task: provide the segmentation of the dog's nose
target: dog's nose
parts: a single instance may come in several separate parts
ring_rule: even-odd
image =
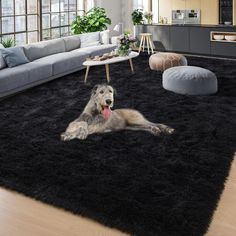
[[[106,99],[106,104],[109,105],[112,103],[112,100],[108,99]]]

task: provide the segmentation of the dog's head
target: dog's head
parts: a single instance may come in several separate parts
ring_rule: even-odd
[[[115,90],[112,86],[105,84],[97,84],[99,85],[95,85],[92,91],[91,96],[99,113],[103,114],[106,119],[111,113],[111,108],[112,108],[114,104],[114,100]]]

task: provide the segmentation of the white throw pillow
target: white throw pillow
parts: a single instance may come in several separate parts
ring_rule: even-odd
[[[0,70],[6,67],[6,64],[1,52],[0,50]],[[0,42],[0,48],[4,48],[4,47]]]
[[[87,33],[81,34],[79,35],[81,42],[80,47],[83,48],[91,46],[99,45],[100,43],[100,32],[90,32],[92,33]]]
[[[110,30],[104,30],[106,31],[101,31],[100,34],[100,39],[101,43],[105,45],[108,44],[109,44],[110,32]]]

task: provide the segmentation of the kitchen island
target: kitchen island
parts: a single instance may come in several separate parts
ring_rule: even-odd
[[[216,56],[231,57],[236,58],[236,41],[222,40],[216,40],[215,34],[216,35],[236,36],[236,26],[230,25],[209,25],[195,24],[191,25],[187,24],[149,24],[151,25],[146,24],[142,25],[138,25],[136,29],[136,34],[138,37],[140,33],[152,33],[155,46],[158,51],[170,51],[186,53],[212,56]]]

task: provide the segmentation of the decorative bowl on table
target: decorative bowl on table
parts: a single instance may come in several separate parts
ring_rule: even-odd
[[[224,35],[220,35],[217,34],[213,35],[213,39],[216,40],[224,40],[225,36]]]
[[[228,41],[235,41],[236,39],[236,35],[225,35],[225,39]]]

